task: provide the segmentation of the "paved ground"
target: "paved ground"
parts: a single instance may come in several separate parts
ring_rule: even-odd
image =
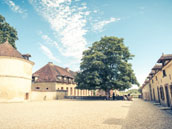
[[[62,100],[60,101],[52,101],[36,102],[14,103],[0,103],[0,129],[38,129],[36,128],[45,129],[168,129],[172,128],[172,114],[169,114],[165,111],[158,109],[161,107],[156,106],[151,103],[140,100],[136,100],[131,102],[127,101],[76,101]]]
[[[152,103],[141,100],[134,100],[130,108],[129,112],[125,121],[123,124],[123,125],[122,129],[172,129],[172,111],[170,110],[165,110],[163,109],[168,109],[161,106],[155,105]]]
[[[122,119],[122,120],[126,118],[131,102],[115,101],[72,101],[63,100],[59,101],[49,101],[39,102],[17,103],[1,103],[0,106],[0,128],[3,129],[121,129],[122,125],[122,124],[118,121]]]

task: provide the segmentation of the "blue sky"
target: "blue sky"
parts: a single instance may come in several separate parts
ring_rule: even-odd
[[[126,46],[128,46],[131,52],[135,56],[131,62],[136,75],[141,85],[162,53],[168,54],[172,54],[172,0],[0,0],[0,14],[4,16],[7,22],[17,30],[19,39],[16,43],[18,50],[22,53],[30,53],[32,56],[31,60],[35,62],[35,65],[32,72],[34,72],[49,62],[52,62],[57,65],[64,67],[68,67],[73,70],[78,70],[81,57],[82,57],[82,51],[86,49],[94,42],[100,40],[101,37],[106,36],[115,36],[123,38]]]

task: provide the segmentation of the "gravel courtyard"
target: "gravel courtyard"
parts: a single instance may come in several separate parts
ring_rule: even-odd
[[[170,129],[172,126],[172,115],[163,110],[161,110],[156,106],[151,103],[140,100],[130,101],[78,101],[62,100],[57,101],[51,101],[35,102],[13,103],[0,103],[0,129],[60,129]]]

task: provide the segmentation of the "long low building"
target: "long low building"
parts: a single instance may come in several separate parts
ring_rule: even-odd
[[[172,107],[172,54],[168,54],[164,55],[164,53],[158,60],[156,65],[152,68],[150,74],[149,74],[141,88],[142,92],[142,96],[144,100],[148,100],[158,102],[163,105],[165,106]]]
[[[63,68],[53,64],[54,63],[50,62],[44,66],[37,71],[32,75],[32,91],[43,92],[52,92],[61,91],[65,91],[67,92],[67,96],[91,96],[93,95],[93,91],[88,90],[84,90],[76,89],[76,83],[74,82],[74,78],[76,74],[76,73],[70,70],[68,69],[70,68]]]

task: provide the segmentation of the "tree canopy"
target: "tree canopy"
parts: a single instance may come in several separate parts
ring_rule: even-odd
[[[83,55],[80,66],[80,71],[76,76],[75,80],[77,84],[77,88],[82,89],[90,89],[88,90],[102,89],[107,92],[114,89],[122,90],[130,88],[133,85],[131,84],[135,84],[139,85],[133,70],[132,69],[132,65],[127,61],[132,60],[133,56],[129,51],[128,47],[125,46],[123,42],[123,38],[111,37],[103,37],[100,41],[94,42],[93,45],[83,52]]]
[[[16,48],[15,41],[18,40],[17,33],[17,31],[6,22],[5,18],[1,15],[0,16],[0,44],[5,42],[7,39],[9,43],[15,48]]]

